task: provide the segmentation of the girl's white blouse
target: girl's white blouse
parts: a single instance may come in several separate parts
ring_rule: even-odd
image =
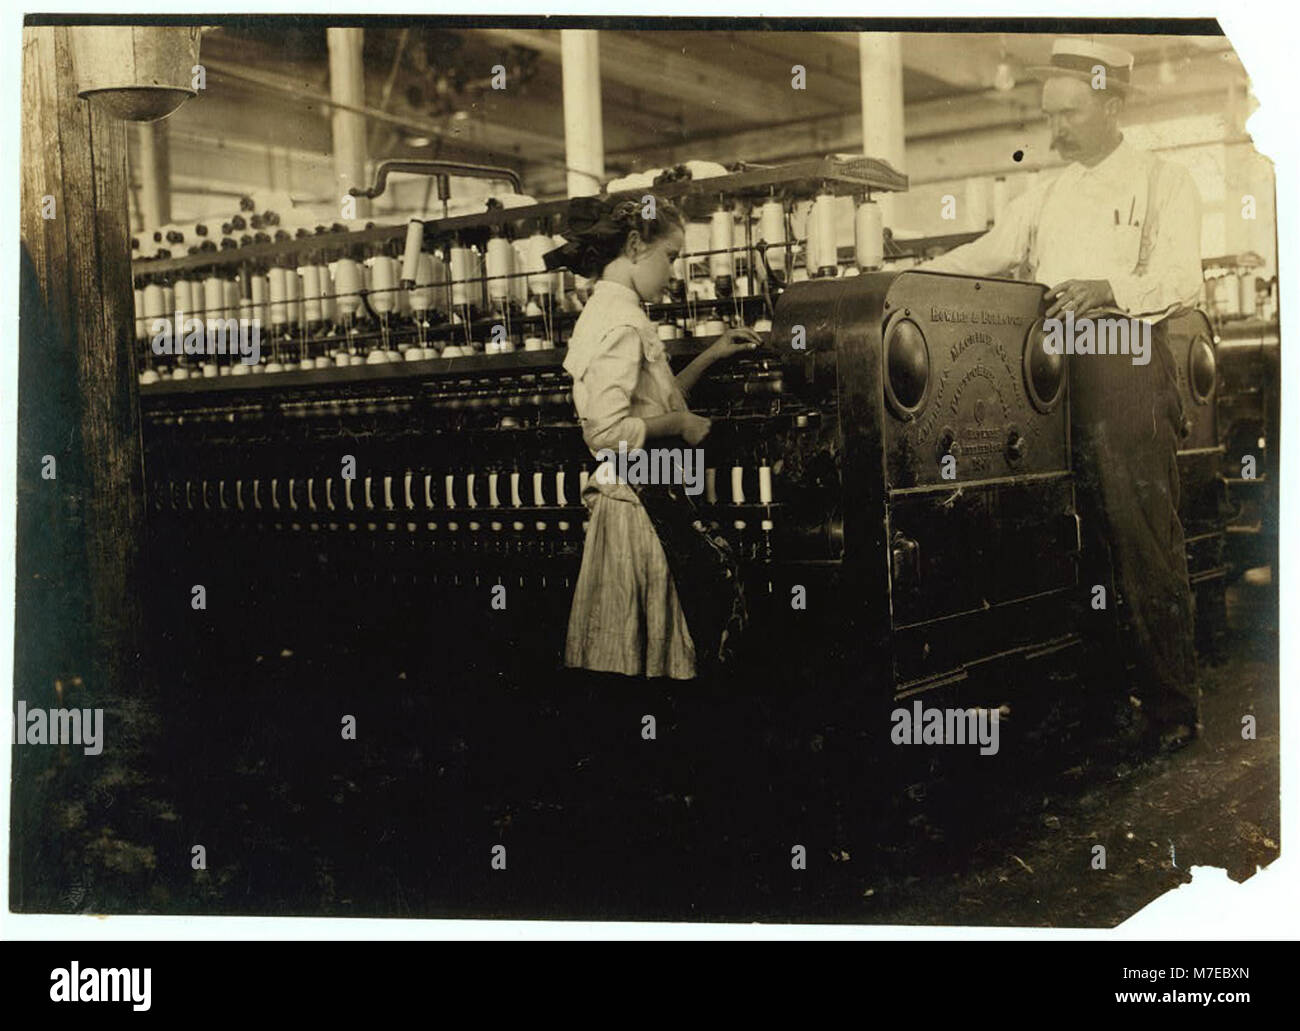
[[[569,340],[564,366],[573,378],[573,396],[586,444],[593,454],[607,448],[617,453],[623,442],[629,451],[646,446],[645,418],[688,409],[685,399],[668,362],[662,342],[633,289],[609,280],[597,282]],[[588,485],[621,500],[636,501],[635,491],[620,483],[597,484],[593,476]]]

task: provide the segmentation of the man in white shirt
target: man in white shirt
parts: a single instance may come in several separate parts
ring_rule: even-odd
[[[1201,284],[1199,195],[1187,171],[1138,149],[1124,139],[1118,120],[1130,88],[1132,55],[1118,48],[1073,38],[1055,42],[1050,65],[1037,71],[1044,79],[1042,104],[1051,132],[1051,144],[1069,164],[1056,178],[1017,197],[987,234],[925,265],[928,270],[985,276],[1007,276],[1049,284],[1046,318],[1083,318],[1120,314],[1152,322],[1150,364],[1137,365],[1128,354],[1070,354],[1071,413],[1080,508],[1104,560],[1083,573],[1085,586],[1104,581],[1106,552],[1132,633],[1130,660],[1138,667],[1133,692],[1142,700],[1151,745],[1174,748],[1196,734],[1200,712],[1194,653],[1192,604],[1182,530],[1177,514],[1179,486],[1176,455],[1182,417],[1175,368],[1165,337],[1164,316],[1196,304]]]

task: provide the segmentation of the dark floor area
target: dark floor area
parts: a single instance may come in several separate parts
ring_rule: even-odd
[[[111,708],[107,718],[137,733],[95,761],[50,748],[26,761],[40,816],[14,867],[26,911],[415,917],[468,916],[1078,926],[1112,926],[1185,879],[1192,864],[1225,867],[1239,881],[1278,856],[1280,846],[1277,621],[1273,588],[1250,576],[1229,591],[1229,628],[1220,662],[1202,663],[1204,734],[1182,752],[1149,761],[1133,754],[1112,724],[1089,720],[1088,687],[1068,668],[1019,687],[996,756],[979,757],[973,748],[891,747],[887,727],[813,719],[781,683],[701,697],[691,686],[628,685],[620,696],[579,677],[435,677],[383,649],[317,660],[299,651],[247,656],[227,636],[225,653],[173,669],[157,718],[130,705]],[[1257,718],[1257,739],[1241,738],[1244,714]],[[1091,868],[1096,844],[1107,848],[1106,870]],[[793,847],[806,849],[806,870],[791,869]],[[206,870],[191,869],[194,845],[206,850]],[[341,735],[344,715],[356,717],[356,740]],[[655,739],[642,738],[645,714],[655,716]],[[505,846],[505,870],[492,868],[497,845]],[[468,647],[494,648],[488,635]]]

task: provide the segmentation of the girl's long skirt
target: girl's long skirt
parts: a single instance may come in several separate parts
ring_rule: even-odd
[[[695,651],[663,549],[645,509],[637,502],[620,500],[599,492],[588,503],[590,514],[583,555],[568,625],[565,655],[565,666],[637,676],[689,679],[695,677]]]

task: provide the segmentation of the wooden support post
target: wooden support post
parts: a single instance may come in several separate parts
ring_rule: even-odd
[[[139,679],[141,589],[138,576],[145,519],[129,238],[126,125],[77,98],[70,29],[56,26],[24,28],[20,237],[40,291],[23,291],[28,300],[20,314],[20,411],[32,413],[47,403],[55,416],[21,428],[18,461],[20,492],[57,492],[63,499],[58,511],[80,516],[82,526],[45,526],[45,541],[19,538],[20,570],[27,549],[46,547],[67,550],[83,542],[90,598],[91,691],[98,697],[118,699],[136,691]],[[58,453],[62,446],[72,459],[54,481],[41,481],[42,453]],[[36,369],[49,378],[42,382],[31,377]],[[69,539],[84,528],[84,542]]]

